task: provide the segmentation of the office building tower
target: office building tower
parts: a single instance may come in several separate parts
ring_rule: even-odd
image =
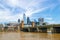
[[[39,25],[43,25],[44,19],[45,18],[40,18],[38,19]]]
[[[26,16],[27,15],[23,14],[23,18],[24,24],[27,24],[27,21]]]
[[[31,18],[27,17],[27,24],[30,24],[30,19]]]
[[[37,22],[35,18],[34,20],[35,24]]]
[[[37,25],[37,21],[38,20],[34,19],[35,25]]]
[[[20,19],[18,19],[18,23],[20,23]]]

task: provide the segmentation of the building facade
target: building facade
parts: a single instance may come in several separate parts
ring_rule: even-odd
[[[18,23],[20,24],[20,19],[18,19]]]
[[[27,15],[23,14],[23,18],[24,24],[27,24],[27,21],[26,16]]]
[[[31,18],[27,17],[27,22],[28,26],[30,23],[30,19]]]
[[[43,25],[44,21],[44,18],[40,18],[38,19],[39,25]]]

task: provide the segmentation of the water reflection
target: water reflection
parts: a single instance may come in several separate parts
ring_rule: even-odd
[[[14,32],[8,32],[10,33],[6,32],[2,32],[4,33],[0,33],[0,40],[60,40],[60,34],[54,34],[42,33],[35,33],[23,32],[18,32],[20,33]]]

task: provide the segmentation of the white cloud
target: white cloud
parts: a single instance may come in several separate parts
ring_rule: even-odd
[[[25,14],[27,14],[25,15],[31,17],[32,15],[33,14],[39,12],[41,12],[48,8],[49,7],[45,7],[45,8],[38,9],[34,11],[31,11],[34,9],[28,10],[27,10]]]
[[[19,0],[5,0],[6,4],[7,4],[14,7],[15,5],[16,7],[19,3]]]
[[[50,21],[54,19],[49,17],[48,17],[44,18],[47,20],[51,20]]]
[[[56,22],[54,21],[48,21],[49,24],[56,24]]]
[[[47,6],[43,6],[45,5],[41,3],[45,2],[49,0],[4,0],[4,3],[8,5],[9,6],[16,7],[17,6],[22,8],[26,10],[26,13],[25,11],[26,16],[32,17],[30,16],[33,14],[39,12],[41,12],[49,8],[53,8],[54,6],[51,4]],[[4,7],[4,10],[0,10],[0,18],[1,20],[0,21],[3,21],[1,22],[6,21],[17,21],[18,18],[22,19],[23,14],[24,12],[16,14],[17,15],[12,15],[12,13],[9,9],[5,8],[5,6],[1,4],[0,5],[3,9]],[[47,18],[45,19],[52,20],[52,18],[51,18]],[[13,14],[14,14],[14,13],[13,12]]]
[[[0,11],[0,22],[6,22],[13,21],[17,22],[18,19],[22,19],[22,14],[12,15],[11,15],[10,11]]]

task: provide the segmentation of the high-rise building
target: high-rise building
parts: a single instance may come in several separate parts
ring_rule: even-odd
[[[30,24],[30,19],[31,18],[27,17],[27,24]]]
[[[37,22],[35,18],[34,20],[35,24]]]
[[[24,24],[27,24],[27,21],[26,16],[27,15],[23,14],[23,18]]]
[[[20,19],[18,19],[18,23],[20,23]]]
[[[38,20],[34,19],[35,25],[37,25],[37,21]]]
[[[40,18],[38,19],[39,25],[42,25],[44,21],[44,18]]]

